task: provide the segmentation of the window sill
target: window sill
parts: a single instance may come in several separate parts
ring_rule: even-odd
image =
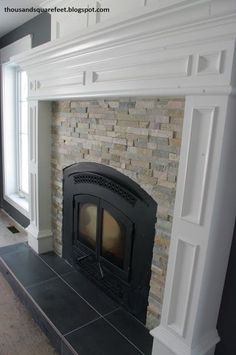
[[[29,202],[24,198],[19,197],[18,194],[14,193],[16,194],[11,194],[7,196],[5,194],[4,199],[9,203],[21,213],[26,217],[29,218]]]

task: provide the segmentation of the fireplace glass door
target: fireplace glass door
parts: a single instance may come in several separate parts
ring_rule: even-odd
[[[102,255],[103,257],[119,267],[123,268],[124,259],[125,253],[125,231],[122,224],[121,224],[105,209],[103,209],[102,226]]]
[[[96,205],[92,203],[81,203],[79,207],[79,238],[85,245],[95,251],[96,247],[97,224],[97,205]]]
[[[119,210],[106,201],[102,199],[89,195],[76,195],[74,199],[74,246],[81,250],[86,251],[88,257],[93,256],[97,261],[97,262],[111,270],[112,272],[116,272],[122,278],[128,279],[130,263],[132,242],[132,231],[133,227],[131,221]]]

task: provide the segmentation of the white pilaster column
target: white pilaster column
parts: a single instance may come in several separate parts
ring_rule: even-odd
[[[49,102],[29,101],[29,164],[30,200],[30,204],[29,208],[30,212],[30,224],[27,229],[28,233],[28,243],[38,254],[43,253],[53,249],[51,226],[51,171],[50,167],[51,149],[51,106]]]
[[[153,355],[213,355],[217,343],[219,339],[216,326],[233,232],[236,208],[236,162],[235,158],[236,150],[236,141],[235,137],[236,127],[235,113],[236,109],[236,97],[223,96],[186,96],[186,103],[178,179],[175,208],[163,307],[160,326],[150,332],[154,337]]]

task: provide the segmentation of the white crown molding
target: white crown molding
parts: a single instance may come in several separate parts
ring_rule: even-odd
[[[132,95],[138,94],[143,95],[163,93],[180,95],[184,93],[225,93],[232,92],[234,85],[230,77],[236,32],[236,7],[228,0],[229,9],[222,12],[219,1],[192,1],[188,3],[184,2],[167,9],[160,9],[156,7],[149,7],[136,11],[133,19],[128,16],[98,24],[77,34],[50,42],[15,57],[11,59],[29,73],[30,84],[30,99],[52,99],[65,97],[106,96],[127,94]]]
[[[187,42],[189,41],[193,42],[215,37],[222,38],[225,36],[236,36],[236,30],[234,27],[236,20],[236,6],[231,10],[229,6],[227,13],[218,14],[217,6],[215,10],[216,15],[210,17],[209,12],[213,10],[210,1],[205,0],[182,5],[169,9],[161,10],[157,7],[137,9],[132,16],[128,15],[101,23],[81,31],[79,34],[74,34],[65,38],[53,41],[40,46],[25,54],[17,56],[15,59],[19,64],[30,65],[31,61],[36,63],[45,62],[50,58],[65,57],[76,52],[87,53],[96,49],[98,50],[109,46],[117,46],[121,44],[143,40],[145,41],[152,38],[157,40],[170,38],[168,45]],[[195,38],[189,37],[189,33],[196,33]],[[220,25],[222,33],[215,32]],[[182,36],[182,39],[176,40],[178,34]],[[206,30],[208,30],[208,34],[202,35]]]

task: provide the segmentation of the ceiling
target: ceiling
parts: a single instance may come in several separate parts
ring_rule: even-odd
[[[27,13],[5,12],[4,9],[5,7],[14,8],[28,8],[33,7],[31,6],[38,7],[42,2],[42,0],[0,0],[0,38],[7,33],[11,31],[29,20],[38,15],[38,13]]]

